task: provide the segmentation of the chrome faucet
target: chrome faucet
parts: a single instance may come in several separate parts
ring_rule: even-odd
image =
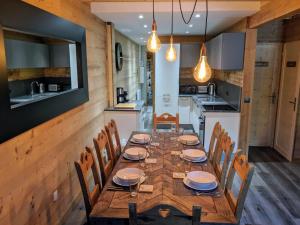
[[[30,89],[31,87],[30,92],[31,96],[35,95],[34,94],[34,89],[33,85],[36,84],[38,87],[39,85],[40,84],[36,81],[32,81],[30,85]]]

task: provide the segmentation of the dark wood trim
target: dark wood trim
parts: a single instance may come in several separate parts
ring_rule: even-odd
[[[19,31],[46,37],[68,40],[76,42],[77,48],[78,71],[79,83],[79,88],[63,94],[16,108],[11,110],[10,105],[7,74],[3,35],[3,31],[0,27],[0,116],[0,143],[1,143],[38,125],[88,101],[89,100],[88,91],[87,65],[86,50],[86,34],[84,28],[71,22],[65,20],[33,6],[18,0],[12,0],[8,1],[1,1],[0,6],[0,23],[2,27],[7,28],[14,29]]]

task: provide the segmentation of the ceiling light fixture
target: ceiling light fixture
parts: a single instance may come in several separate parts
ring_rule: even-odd
[[[171,24],[171,32],[170,41],[170,45],[166,53],[166,60],[170,62],[172,62],[176,60],[176,51],[173,45],[173,0],[172,1],[172,9]]]
[[[139,19],[143,19],[144,17],[141,13],[138,17]]]
[[[189,27],[192,28],[193,26],[193,24],[189,24]]]
[[[187,31],[184,33],[188,34],[191,32]]]
[[[148,51],[152,52],[153,53],[154,53],[160,50],[161,44],[157,34],[157,27],[155,19],[154,10],[154,0],[153,1],[153,17],[152,28],[152,32],[149,38],[147,43],[147,47]]]
[[[202,45],[200,52],[200,57],[198,63],[195,68],[193,74],[195,80],[202,83],[205,82],[206,82],[210,79],[212,75],[212,71],[208,63],[206,52],[206,45],[205,47],[207,30],[208,10],[208,0],[206,0],[206,14],[205,27],[204,42]]]
[[[144,28],[148,28],[148,25],[146,24],[145,23]]]
[[[196,18],[200,18],[202,16],[200,14],[196,14],[195,16]]]

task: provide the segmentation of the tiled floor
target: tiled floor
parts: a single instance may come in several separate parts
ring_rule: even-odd
[[[240,225],[300,225],[300,162],[288,162],[277,153],[277,152],[270,148],[265,148],[251,147],[249,153],[249,160],[255,167],[255,172],[246,201],[244,210]],[[72,212],[64,225],[80,225],[84,224],[85,214],[83,200]]]

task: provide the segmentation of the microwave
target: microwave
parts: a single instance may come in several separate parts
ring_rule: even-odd
[[[51,92],[57,92],[61,91],[61,85],[57,84],[48,84],[48,91]]]

